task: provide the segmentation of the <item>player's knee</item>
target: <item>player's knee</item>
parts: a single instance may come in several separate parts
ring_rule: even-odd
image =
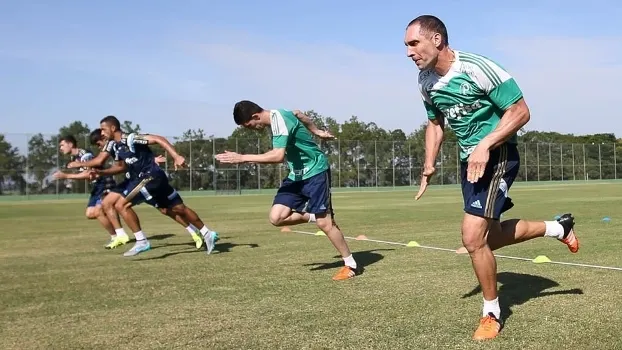
[[[186,213],[186,209],[185,205],[181,204],[177,204],[170,209],[175,215],[184,216]]]
[[[487,244],[486,237],[486,233],[489,223],[487,219],[467,214],[464,219],[462,225],[462,241],[463,245],[470,254],[486,246]]]
[[[128,203],[124,200],[119,200],[115,202],[114,207],[117,212],[122,212],[126,210],[127,206]]]
[[[92,219],[96,219],[98,215],[96,208],[93,208],[91,207],[87,209],[85,214],[87,219],[92,220]]]
[[[316,224],[319,229],[326,233],[331,231],[329,230],[331,230],[333,226],[333,222],[331,217],[329,216],[317,216],[316,214]]]

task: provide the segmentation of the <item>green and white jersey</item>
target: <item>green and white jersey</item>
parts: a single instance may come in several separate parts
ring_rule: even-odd
[[[465,162],[478,143],[495,129],[506,109],[523,97],[522,93],[513,77],[500,66],[488,58],[475,54],[455,50],[455,60],[446,75],[441,77],[433,70],[421,71],[419,75],[419,87],[429,119],[435,119],[439,115],[446,117],[447,123],[456,134],[460,148],[460,159]],[[514,134],[507,142],[516,143],[518,138]]]
[[[270,111],[273,148],[285,148],[286,158],[290,171],[288,178],[294,181],[298,181],[307,179],[329,169],[328,161],[326,156],[319,147],[313,138],[311,133],[290,110],[280,109]]]

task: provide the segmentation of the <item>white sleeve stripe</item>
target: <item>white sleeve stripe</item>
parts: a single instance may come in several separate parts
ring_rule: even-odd
[[[489,91],[500,85],[513,77],[495,63],[482,57],[470,54],[460,53],[459,59],[467,65],[466,71],[478,85],[481,88],[485,91]]]
[[[271,127],[273,136],[286,136],[289,134],[288,131],[287,126],[283,117],[279,111],[272,111],[271,114]]]
[[[136,134],[132,133],[127,136],[127,141],[126,141],[129,148],[131,152],[135,152],[134,141],[135,135]]]

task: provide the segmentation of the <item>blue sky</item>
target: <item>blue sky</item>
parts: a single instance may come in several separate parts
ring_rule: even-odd
[[[208,135],[227,136],[235,128],[230,111],[235,101],[250,98],[266,108],[312,109],[343,122],[352,115],[389,129],[401,128],[408,133],[426,120],[417,85],[417,68],[406,56],[403,42],[404,26],[419,14],[433,14],[446,21],[452,48],[484,54],[496,60],[516,77],[532,110],[532,119],[527,129],[576,133],[613,132],[622,137],[622,122],[618,110],[618,82],[622,81],[622,27],[615,24],[622,16],[622,9],[613,1],[590,0],[590,6],[577,5],[572,1],[532,1],[516,2],[484,1],[452,1],[424,2],[396,0],[371,3],[350,0],[301,2],[203,1],[114,0],[100,3],[85,1],[11,1],[0,3],[0,109],[3,133],[52,133],[73,120],[85,120],[93,128],[103,116],[110,114],[139,123],[146,132],[175,136],[188,129],[203,128]],[[9,135],[9,140],[22,139],[16,135]]]

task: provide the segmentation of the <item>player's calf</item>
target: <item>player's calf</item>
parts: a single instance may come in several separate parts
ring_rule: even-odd
[[[331,242],[341,255],[345,266],[339,270],[332,280],[345,280],[353,277],[360,271],[347,243],[343,234],[335,222],[330,214],[312,214],[315,219],[317,227],[324,232]]]

